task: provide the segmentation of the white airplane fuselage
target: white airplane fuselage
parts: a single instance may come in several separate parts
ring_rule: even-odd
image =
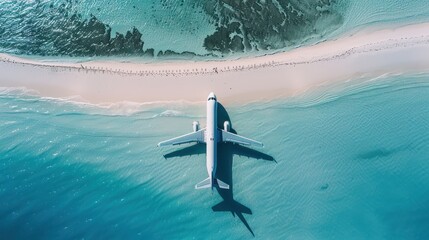
[[[217,159],[217,144],[218,140],[217,127],[217,103],[216,99],[214,95],[210,94],[208,98],[207,104],[207,108],[206,133],[206,166],[208,175],[211,180],[211,188],[213,185],[213,179],[216,175]]]

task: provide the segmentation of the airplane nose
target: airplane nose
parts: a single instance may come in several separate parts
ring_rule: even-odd
[[[212,92],[211,91],[208,97],[209,98],[215,98],[216,100],[216,95]]]

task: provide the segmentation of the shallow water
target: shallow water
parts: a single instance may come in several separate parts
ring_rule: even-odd
[[[161,51],[172,50],[176,52],[188,51],[197,54],[213,53],[220,57],[238,57],[252,55],[259,55],[286,50],[353,33],[367,26],[382,26],[390,24],[400,25],[423,22],[429,20],[429,12],[426,0],[413,0],[405,2],[397,0],[379,1],[375,0],[357,1],[346,0],[328,1],[245,1],[241,5],[229,0],[216,1],[208,0],[203,2],[191,0],[172,1],[168,0],[156,1],[126,0],[90,1],[41,0],[43,1],[0,1],[0,52],[48,58],[54,56],[80,57],[109,56],[151,59],[150,52],[141,52],[153,48],[155,56]],[[133,34],[133,36],[142,40],[141,45],[135,42],[122,44],[122,38],[114,39],[119,35],[126,36],[128,31],[133,32],[133,26],[143,35]],[[184,59],[193,58],[192,53],[183,56],[175,55],[169,57]],[[98,19],[97,26],[88,23],[93,15]],[[202,60],[215,58],[210,55],[198,58]],[[239,23],[239,31],[232,26],[232,22]],[[71,20],[75,13],[78,17]],[[226,27],[222,31],[217,27]]]
[[[341,0],[337,6],[339,11],[343,14],[344,20],[340,28],[339,28],[329,37],[335,37],[335,36],[349,33],[353,33],[367,26],[376,27],[382,27],[389,24],[400,25],[405,25],[415,23],[426,22],[429,18],[429,12],[426,6],[427,6],[428,2],[424,0],[413,0],[405,2],[396,0],[376,1],[378,0],[353,1]]]
[[[219,150],[219,177],[233,186],[232,193],[194,190],[194,184],[206,178],[204,153],[198,145],[176,152],[183,147],[156,148],[157,142],[192,130],[192,120],[199,120],[204,126],[205,102],[192,104],[180,102],[164,104],[120,105],[103,107],[38,97],[22,89],[0,89],[0,199],[0,236],[5,239],[75,238],[208,239],[248,239],[254,233],[257,239],[424,239],[428,236],[429,170],[429,74],[388,77],[362,83],[354,82],[279,101],[243,105],[225,106],[227,113],[220,112],[220,125],[229,116],[234,130],[241,134],[264,142],[265,148],[252,150],[223,144]]]

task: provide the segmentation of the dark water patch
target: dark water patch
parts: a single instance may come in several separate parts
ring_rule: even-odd
[[[390,149],[378,148],[380,149],[375,149],[370,151],[359,154],[358,157],[360,159],[373,159],[387,157],[397,152],[399,150],[395,149]]]
[[[0,4],[0,24],[3,30],[0,36],[0,47],[7,52],[17,54],[48,56],[98,56],[121,55],[153,55],[153,49],[143,50],[144,43],[142,39],[142,35],[136,27],[133,27],[124,34],[116,32],[112,38],[111,27],[101,21],[96,16],[91,15],[89,19],[84,19],[79,13],[74,10],[77,1],[68,0],[60,4],[55,4],[41,1],[17,2],[9,2]]]
[[[209,51],[222,52],[220,53],[240,52],[252,50],[270,50],[283,48],[291,45],[312,35],[320,34],[322,35],[328,30],[338,28],[342,20],[340,13],[333,9],[337,1],[331,0],[307,1],[283,0],[265,0],[261,1],[253,0],[244,1],[222,0],[220,1],[205,1],[203,5],[205,12],[214,18],[217,27],[215,32],[204,39],[204,47]]]
[[[329,184],[327,182],[325,185],[324,183],[321,187],[320,185],[320,190],[322,190],[323,191],[328,189],[329,188]]]
[[[356,156],[358,159],[367,160],[373,159],[390,158],[391,156],[396,154],[402,151],[409,150],[411,150],[415,148],[415,143],[411,144],[398,147],[392,148],[385,148],[383,147],[375,148],[372,150],[362,152]]]

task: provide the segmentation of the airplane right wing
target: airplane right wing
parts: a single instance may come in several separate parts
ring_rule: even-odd
[[[187,143],[196,142],[201,143],[205,141],[205,128],[198,131],[190,133],[174,138],[158,143],[158,147],[170,145],[177,145]]]
[[[220,135],[221,133],[221,138],[223,142],[230,142],[237,143],[243,145],[252,146],[256,146],[263,147],[263,145],[262,143],[245,137],[229,132],[219,129]]]

